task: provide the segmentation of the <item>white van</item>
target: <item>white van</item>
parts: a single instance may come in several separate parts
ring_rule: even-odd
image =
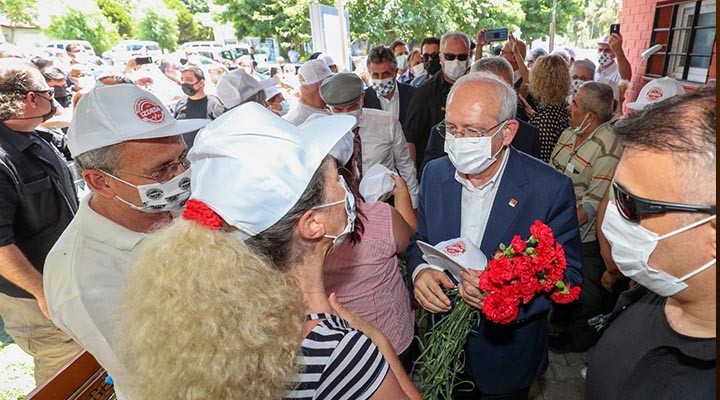
[[[160,58],[163,54],[161,49],[158,43],[154,41],[126,40],[121,42],[109,50],[103,53],[103,58],[112,60],[115,65],[121,64],[127,62],[128,59],[135,55],[150,56],[155,60]]]
[[[83,40],[60,40],[56,41],[47,42],[46,47],[50,48],[59,49],[65,51],[67,45],[71,43],[78,44],[83,47],[86,52],[94,56],[96,55],[95,51],[91,44],[87,41]]]

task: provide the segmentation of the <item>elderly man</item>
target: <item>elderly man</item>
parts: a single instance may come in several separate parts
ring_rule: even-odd
[[[605,267],[596,235],[595,222],[600,202],[607,191],[622,151],[619,141],[610,128],[610,122],[613,116],[613,90],[606,84],[595,82],[587,82],[582,85],[568,107],[570,114],[570,127],[562,133],[552,153],[549,164],[572,179],[575,193],[577,216],[581,231],[583,276],[582,291],[579,301],[568,306],[559,306],[554,316],[556,321],[565,326],[558,337],[550,338],[550,348],[557,352],[582,352],[587,350],[599,340],[599,333],[586,321],[596,315],[611,312],[618,295],[603,289],[601,282]],[[564,313],[566,318],[555,318]]]
[[[298,77],[300,96],[299,100],[296,104],[285,117],[287,121],[295,125],[301,125],[311,114],[330,114],[326,107],[326,104],[320,94],[320,86],[324,80],[333,75],[333,73],[323,60],[311,60],[303,64],[298,71]]]
[[[254,78],[241,69],[237,69],[223,75],[218,82],[216,89],[216,93],[224,105],[228,110],[250,101],[256,102],[264,106],[269,108],[264,90],[275,86],[277,82],[274,78],[259,81]]]
[[[467,73],[470,65],[470,41],[467,35],[461,32],[451,31],[441,37],[439,49],[440,53],[441,73],[437,73],[424,84],[418,88],[409,106],[404,126],[406,139],[410,147],[410,153],[414,160],[420,174],[426,147],[432,128],[445,117],[445,103],[453,83]]]
[[[568,101],[569,104],[572,100],[572,97],[577,93],[580,87],[586,82],[594,81],[596,68],[595,64],[591,61],[586,59],[576,60],[571,69],[572,88],[572,93]],[[614,99],[616,103],[613,107],[616,109],[620,100],[618,82],[613,81],[602,82],[606,84],[612,89]]]
[[[333,114],[348,114],[356,117],[357,122],[352,132],[355,136],[354,145],[354,153],[357,164],[357,173],[361,179],[363,172],[376,164],[381,164],[393,171],[397,170],[402,178],[406,181],[411,198],[413,208],[417,208],[418,185],[415,168],[410,157],[408,148],[399,121],[389,113],[381,110],[367,109],[362,107],[365,94],[361,78],[352,73],[340,73],[326,80],[321,87],[321,94]]]
[[[399,83],[396,77],[399,70],[396,60],[397,60],[390,48],[383,46],[379,46],[372,48],[367,58],[367,65],[372,81],[372,86],[365,90],[364,102],[363,107],[366,108],[381,109],[390,113],[403,124],[407,115],[408,107],[415,92],[415,88],[407,84]]]
[[[610,319],[610,324],[593,351],[588,368],[586,395],[587,400],[620,399],[716,399],[716,254],[717,236],[716,213],[716,90],[702,89],[691,94],[670,98],[615,124],[614,129],[626,147],[617,167],[614,180],[614,202],[608,205],[602,230],[612,247],[612,256],[621,272],[639,285],[622,295]]]
[[[14,60],[2,60],[0,67],[0,312],[5,330],[24,351],[33,356],[35,363],[35,381],[39,385],[55,373],[82,348],[50,322],[43,287],[43,264],[50,249],[72,219],[77,209],[77,199],[71,175],[62,156],[55,148],[41,138],[36,129],[41,123],[54,115],[53,93],[40,72],[31,63]]]
[[[612,33],[611,35],[605,36],[602,40],[598,41],[597,60],[598,67],[595,73],[594,80],[599,82],[606,83],[611,81],[617,84],[621,79],[626,80],[630,80],[632,76],[632,68],[623,51],[622,46],[623,41],[622,36],[618,33]]]
[[[453,88],[448,98],[446,119],[448,156],[430,162],[425,169],[419,195],[418,230],[406,252],[408,259],[408,271],[412,277],[415,298],[422,307],[435,314],[450,311],[451,303],[441,289],[455,287],[446,274],[424,263],[417,241],[433,244],[462,236],[466,237],[490,259],[501,243],[509,244],[514,235],[527,235],[529,227],[538,219],[553,229],[556,240],[564,247],[568,265],[564,280],[574,285],[580,282],[580,241],[571,180],[540,161],[510,147],[519,125],[515,119],[516,93],[510,85],[490,74],[476,73],[460,79]],[[526,399],[533,380],[541,377],[548,365],[547,345],[548,325],[547,316],[551,306],[549,297],[539,296],[522,308],[516,320],[508,325],[497,325],[483,318],[476,326],[465,347],[468,362],[466,368],[475,384],[473,399]],[[469,304],[477,308],[482,308],[481,293],[477,287],[479,276],[477,272],[464,273],[459,292]]]
[[[519,124],[518,130],[512,142],[512,146],[517,149],[536,158],[540,158],[540,146],[537,128],[520,119],[516,118]],[[513,83],[513,70],[511,65],[502,57],[486,57],[475,62],[471,68],[471,73],[478,72],[484,72],[494,75],[509,84]],[[446,155],[445,148],[445,125],[441,123],[434,127],[430,135],[423,162],[422,170],[428,162]]]
[[[119,303],[126,275],[136,256],[140,242],[152,231],[170,222],[173,212],[178,212],[191,193],[186,147],[181,134],[202,128],[209,120],[191,119],[176,121],[158,98],[132,84],[119,84],[110,86],[99,86],[83,96],[79,103],[68,133],[69,146],[79,172],[92,192],[83,198],[76,216],[52,249],[45,263],[44,282],[49,311],[53,321],[93,355],[115,380],[116,391],[122,392],[124,368],[117,359],[113,336],[123,329],[114,325],[115,306]]]

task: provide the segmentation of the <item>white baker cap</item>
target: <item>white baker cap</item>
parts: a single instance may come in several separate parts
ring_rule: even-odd
[[[330,67],[336,64],[332,58],[331,56],[326,53],[322,53],[316,58],[319,60],[320,60],[324,61],[327,66]]]
[[[98,85],[83,95],[74,111],[68,132],[68,146],[73,157],[91,150],[131,140],[162,138],[178,135],[198,130],[211,121],[204,119],[192,119],[176,120],[162,102],[155,95],[133,84]]]
[[[328,77],[333,75],[333,73],[324,61],[318,59],[314,60],[309,60],[300,67],[298,71],[298,80],[303,85],[311,85],[324,80]]]
[[[634,110],[639,110],[643,109],[649,105],[662,101],[674,96],[685,94],[685,89],[678,81],[670,77],[665,76],[661,78],[656,78],[644,85],[639,94],[636,101],[628,103],[627,107]]]
[[[227,112],[206,126],[198,135],[188,157],[191,163],[191,198],[204,202],[227,223],[240,230],[242,236],[249,237],[262,232],[276,223],[296,204],[330,150],[352,127],[355,121],[351,116],[337,115],[314,119],[296,127],[257,103],[247,103]]]
[[[248,74],[242,69],[239,68],[222,75],[219,80],[216,86],[216,94],[220,99],[225,107],[229,109],[243,103],[257,93],[269,87],[275,86],[277,82],[274,78],[271,78],[259,81]]]
[[[368,168],[365,172],[359,185],[359,190],[366,202],[371,203],[385,200],[395,187],[395,183],[391,175],[397,175],[397,174],[381,164],[376,164]]]

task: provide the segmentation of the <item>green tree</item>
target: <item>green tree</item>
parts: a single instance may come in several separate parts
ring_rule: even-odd
[[[118,38],[117,32],[106,29],[106,20],[102,15],[94,14],[89,14],[76,9],[70,8],[65,15],[57,16],[52,16],[50,25],[46,28],[45,32],[50,38],[66,40],[86,40],[91,43],[97,54],[99,54],[108,49],[117,42]]]
[[[0,15],[5,15],[5,16],[10,24],[10,34],[8,40],[10,43],[14,42],[14,38],[15,28],[20,25],[34,25],[34,22],[37,17],[37,0],[0,0]]]
[[[147,40],[156,41],[163,48],[173,51],[177,48],[178,30],[176,23],[173,19],[168,18],[158,15],[154,10],[148,10],[143,18],[140,22],[137,29],[138,37],[142,40]]]
[[[525,14],[525,19],[522,25],[522,36],[523,40],[529,43],[536,39],[544,38],[549,35],[552,16],[552,12],[553,0],[521,0],[522,8]],[[583,4],[582,0],[558,0],[556,10],[556,35],[565,35],[570,27],[570,22],[578,15],[582,15],[582,8]]]
[[[96,0],[98,6],[105,17],[117,27],[117,31],[120,37],[125,39],[133,37],[133,23],[132,18],[128,10],[128,5],[114,0]]]
[[[209,13],[209,8],[207,0],[182,0],[182,1],[190,12],[190,13],[194,14],[201,13]]]
[[[196,40],[206,41],[210,41],[214,40],[214,31],[212,27],[205,26],[203,25],[199,25],[198,28],[198,35],[196,36]]]
[[[183,43],[196,40],[199,32],[197,23],[185,4],[179,0],[163,0],[166,6],[170,9],[176,12],[176,16],[178,32],[178,42]]]
[[[571,22],[568,32],[568,37],[575,46],[582,47],[593,47],[595,41],[603,37],[609,33],[609,26],[617,20],[620,0],[586,0],[584,6],[583,12],[575,16]]]

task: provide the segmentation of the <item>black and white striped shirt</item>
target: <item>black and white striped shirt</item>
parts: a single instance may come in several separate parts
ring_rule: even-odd
[[[298,360],[302,370],[293,380],[294,389],[286,391],[284,399],[369,399],[378,388],[388,373],[389,366],[377,347],[361,332],[350,327],[345,320],[330,314],[310,314],[307,320],[323,319],[302,342],[302,355]]]

